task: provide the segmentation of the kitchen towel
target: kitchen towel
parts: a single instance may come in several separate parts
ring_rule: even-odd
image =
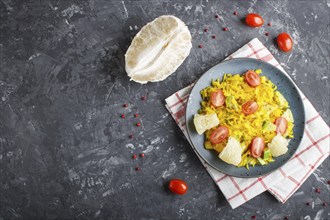
[[[302,97],[306,115],[306,124],[303,138],[300,145],[292,158],[283,166],[272,173],[256,178],[239,178],[230,176],[222,173],[209,166],[202,158],[198,156],[210,175],[222,192],[233,209],[243,204],[263,192],[267,190],[278,200],[283,203],[287,201],[290,197],[303,183],[311,174],[329,155],[330,151],[329,147],[330,141],[330,131],[328,126],[305,96],[299,91]],[[193,85],[193,83],[175,93],[166,99],[166,107],[190,143],[187,133],[185,118],[186,103]],[[278,62],[266,47],[256,38],[255,38],[227,58],[228,59],[243,57],[255,58],[269,63],[275,66],[287,74]]]

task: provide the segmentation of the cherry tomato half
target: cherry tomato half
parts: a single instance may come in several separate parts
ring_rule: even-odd
[[[170,181],[168,187],[173,193],[182,195],[186,193],[188,189],[188,187],[186,183],[182,180],[178,179],[174,179]]]
[[[225,101],[225,97],[222,91],[223,90],[219,90],[217,91],[212,93],[211,96],[211,104],[216,107],[219,107],[224,105]]]
[[[251,155],[255,158],[257,158],[261,156],[263,152],[264,148],[264,142],[263,138],[259,137],[257,137],[253,139],[250,150],[251,151]]]
[[[259,14],[251,13],[247,15],[245,21],[248,26],[253,27],[258,27],[262,26],[264,22],[262,18]]]
[[[260,76],[258,74],[251,70],[250,70],[245,73],[245,79],[248,84],[252,87],[255,87],[260,85],[261,83]]]
[[[242,106],[242,112],[247,115],[251,114],[257,111],[258,107],[258,104],[256,102],[252,101],[249,101],[245,102]]]
[[[277,42],[279,49],[285,52],[289,52],[292,49],[293,45],[293,41],[291,37],[288,33],[282,32],[284,33],[279,34],[276,40],[277,40]]]
[[[288,124],[287,120],[283,117],[278,117],[280,118],[277,118],[275,122],[276,128],[276,132],[281,134],[284,135],[287,129]]]
[[[229,133],[229,129],[225,126],[221,125],[221,126],[215,129],[212,133],[210,137],[210,140],[212,144],[218,144],[225,140],[228,137]]]
[[[217,128],[211,133],[210,138],[210,142],[213,144],[218,144],[225,140],[228,137],[229,133],[229,129],[225,126],[220,126]]]

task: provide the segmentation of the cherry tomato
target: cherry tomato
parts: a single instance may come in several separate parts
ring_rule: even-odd
[[[291,37],[288,33],[284,32],[280,34],[279,34],[276,40],[277,40],[277,42],[279,49],[285,52],[289,52],[292,49],[293,45],[293,41]]]
[[[214,130],[211,134],[210,138],[210,142],[213,144],[218,144],[225,140],[228,137],[229,133],[229,129],[225,126],[220,126]]]
[[[264,148],[264,142],[263,138],[259,137],[257,137],[253,139],[250,150],[251,151],[251,155],[255,158],[257,158],[261,156],[263,152]]]
[[[251,114],[257,111],[258,107],[258,104],[256,102],[252,101],[249,101],[245,102],[242,106],[242,112],[247,115]]]
[[[223,90],[219,90],[217,91],[212,93],[211,96],[211,104],[216,107],[219,107],[224,105],[225,101],[225,97],[222,91]]]
[[[246,82],[252,87],[255,87],[261,84],[261,82],[260,78],[258,74],[251,70],[250,70],[246,72],[245,74],[245,78]]]
[[[251,13],[247,15],[245,21],[248,26],[253,27],[258,27],[262,26],[264,22],[262,18],[259,14]]]
[[[186,183],[182,180],[178,179],[174,179],[170,181],[168,187],[170,190],[171,191],[176,194],[180,194],[181,195],[186,193],[188,189],[188,187]]]
[[[287,129],[288,124],[287,120],[283,117],[278,117],[280,118],[277,118],[275,122],[276,128],[276,132],[281,134],[284,135]]]

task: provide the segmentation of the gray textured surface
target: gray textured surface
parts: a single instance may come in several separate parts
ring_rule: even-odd
[[[0,93],[0,136],[1,190],[0,219],[133,219],[147,218],[250,219],[253,214],[259,219],[281,219],[285,216],[295,219],[329,219],[329,206],[323,208],[322,201],[329,202],[329,158],[318,169],[284,205],[280,204],[267,192],[236,209],[232,210],[199,161],[164,106],[164,99],[172,93],[196,80],[201,74],[251,39],[257,37],[269,48],[321,114],[329,125],[329,109],[329,1],[187,1],[183,3],[166,1],[103,1],[99,0],[81,1],[17,1],[1,0],[0,5],[1,50]],[[174,14],[186,22],[193,36],[193,48],[189,57],[173,76],[162,82],[144,85],[129,82],[124,70],[124,54],[132,38],[144,24],[163,14]],[[294,50],[289,54],[279,53],[272,41],[282,30],[291,33],[295,42]],[[181,198],[170,194],[165,187],[168,180],[175,177],[185,179],[190,187],[189,193]],[[250,30],[240,21],[247,12],[258,12],[273,26]],[[131,160],[132,152],[139,153],[147,151],[144,159]],[[224,19],[214,20],[215,12],[221,14]],[[315,186],[321,188],[321,195],[314,192]],[[231,30],[224,33],[221,29],[226,25]],[[141,127],[133,126],[138,120],[142,123]],[[204,27],[209,27],[209,33],[203,34]],[[137,172],[133,169],[138,165],[143,169]],[[146,101],[141,101],[140,96],[148,96]],[[129,103],[127,110],[122,107],[123,103]],[[122,113],[126,113],[126,119],[119,118]],[[211,39],[211,34],[216,34],[217,40]],[[233,11],[239,11],[239,16],[232,15]],[[133,118],[134,113],[140,114],[140,118]],[[201,43],[205,46],[201,50],[197,46]],[[265,31],[270,33],[269,38],[264,35]],[[314,205],[305,206],[307,201]],[[127,138],[134,133],[134,139]]]

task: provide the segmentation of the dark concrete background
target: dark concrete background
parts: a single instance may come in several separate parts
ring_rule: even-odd
[[[1,51],[0,68],[0,140],[1,186],[0,219],[132,219],[155,218],[182,219],[249,219],[254,215],[259,219],[282,219],[287,216],[291,219],[330,219],[329,206],[323,207],[322,202],[329,202],[330,185],[329,158],[325,161],[284,205],[278,202],[268,193],[264,193],[233,211],[209,176],[164,106],[166,97],[197,79],[208,69],[255,37],[259,38],[271,51],[314,105],[328,124],[330,120],[329,113],[329,19],[330,1],[289,1],[224,1],[105,1],[100,0],[50,1],[1,0],[0,5]],[[190,55],[177,72],[162,82],[142,85],[129,81],[124,69],[124,54],[134,36],[144,24],[163,14],[173,14],[185,21],[193,36],[193,47]],[[285,30],[291,34],[295,42],[294,51],[286,54],[278,51],[273,41],[277,34]],[[267,23],[272,22],[271,28],[266,25],[258,29],[249,28],[240,21],[247,12],[257,12],[262,15]],[[173,178],[184,178],[189,186],[189,192],[183,196],[172,195],[166,189],[167,182]],[[131,160],[132,153],[145,152],[145,157]],[[315,187],[322,189],[320,195],[314,192]],[[213,17],[217,13],[224,18],[218,20]],[[202,33],[205,27],[209,27],[209,33]],[[221,31],[224,26],[230,29],[226,32]],[[141,122],[141,127],[133,126],[137,122]],[[212,34],[216,34],[216,40],[210,38]],[[234,16],[233,11],[238,11],[240,15]],[[122,113],[126,115],[125,119],[119,118]],[[139,118],[133,118],[135,113],[139,113]],[[129,104],[128,108],[121,107],[125,103]],[[137,166],[141,167],[140,171],[133,170]],[[205,46],[201,49],[197,47],[201,43]],[[134,139],[129,138],[129,134],[134,134]],[[311,206],[306,206],[305,202],[311,202]],[[269,37],[263,35],[267,30]]]

